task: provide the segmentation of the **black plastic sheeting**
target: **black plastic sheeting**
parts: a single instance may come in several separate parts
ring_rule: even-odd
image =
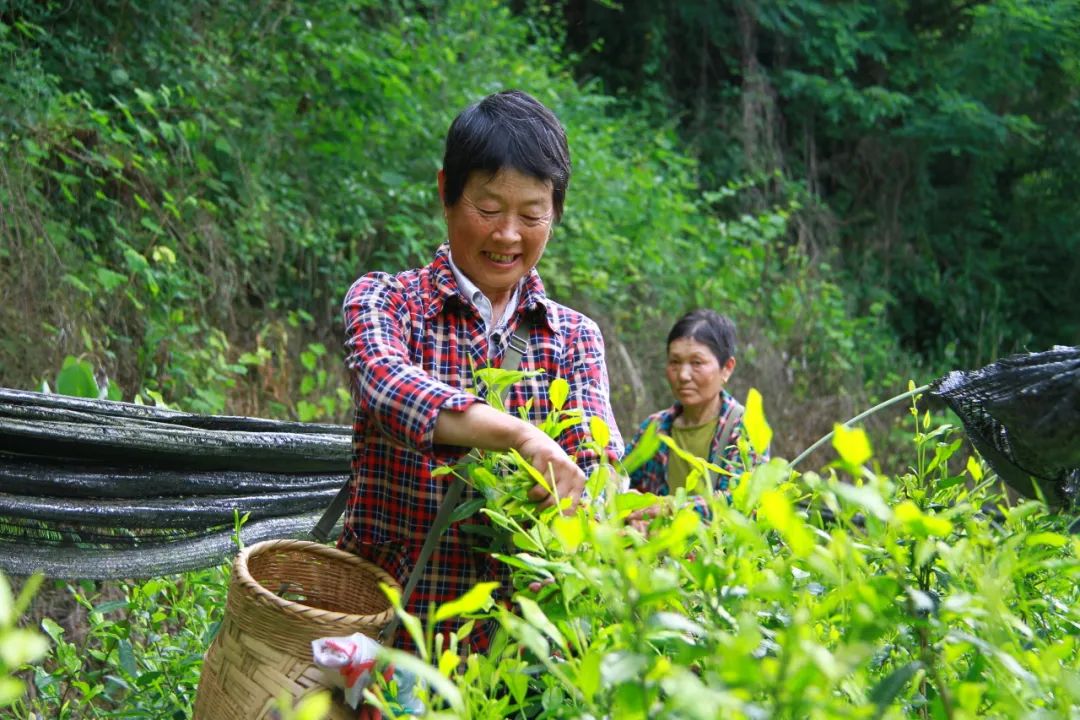
[[[87,460],[114,460],[122,456],[130,464],[170,468],[180,466],[192,469],[305,472],[338,470],[341,466],[340,448],[349,444],[348,438],[340,435],[182,427],[143,420],[127,422],[115,417],[96,417],[86,413],[77,418],[62,419],[46,417],[30,408],[0,404],[0,452],[27,454],[39,457],[60,457]]]
[[[71,498],[145,498],[150,487],[160,496],[192,495],[200,497],[217,495],[269,493],[279,495],[295,492],[305,495],[312,491],[340,488],[342,472],[302,473],[247,472],[234,470],[213,471],[175,470],[164,468],[124,467],[66,459],[52,460],[0,453],[0,493],[21,494],[32,488],[35,493],[47,496]]]
[[[20,540],[0,542],[0,561],[5,572],[17,575],[27,575],[42,571],[47,577],[97,579],[151,578],[208,567],[228,561],[238,551],[233,528],[182,538],[171,542],[115,547],[104,545],[79,547],[51,544],[36,540],[29,542]],[[240,540],[245,545],[271,539],[304,536],[318,519],[317,515],[293,516],[248,522],[240,531]]]
[[[249,515],[240,535],[242,542],[305,535],[349,477],[351,430],[344,426],[282,422],[254,418],[194,415],[140,405],[0,389],[0,569],[20,576],[41,570],[50,577],[100,579],[151,577],[219,564],[237,551],[234,518]]]
[[[928,393],[945,401],[960,418],[972,443],[1001,479],[1025,496],[1036,497],[1041,493],[1050,504],[1077,507],[1077,490],[1080,485],[1080,347],[1057,346],[1048,351],[1011,356],[974,371],[955,371],[934,382]]]

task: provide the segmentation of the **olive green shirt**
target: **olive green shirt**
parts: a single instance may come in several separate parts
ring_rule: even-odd
[[[672,426],[671,434],[679,448],[694,456],[705,459],[709,458],[710,449],[717,431],[719,418],[715,418],[702,424],[688,427]],[[670,494],[674,494],[678,488],[685,486],[687,479],[692,468],[690,464],[676,453],[672,452],[668,460],[667,479]]]

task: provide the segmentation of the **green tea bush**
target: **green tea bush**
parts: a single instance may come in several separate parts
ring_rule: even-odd
[[[7,577],[0,573],[0,710],[13,705],[23,695],[25,688],[24,681],[14,675],[24,664],[38,661],[49,651],[48,643],[45,637],[31,629],[19,627],[19,620],[27,608],[34,593],[41,583],[42,576],[34,576],[28,579],[16,598]]]
[[[958,463],[962,442],[955,427],[934,424],[912,406],[907,469],[889,474],[874,459],[866,433],[837,426],[833,447],[839,457],[820,472],[794,473],[782,458],[742,473],[730,497],[711,501],[709,520],[682,503],[685,491],[641,533],[628,519],[655,497],[620,492],[615,468],[603,467],[590,478],[596,502],[570,516],[531,508],[497,492],[483,511],[504,534],[502,559],[512,570],[511,584],[493,601],[494,583],[482,583],[460,599],[431,609],[431,622],[455,616],[496,617],[503,629],[488,653],[460,655],[461,638],[437,636],[417,618],[406,617],[402,627],[419,639],[419,656],[390,653],[388,658],[425,681],[430,718],[887,718],[1075,717],[1080,708],[1080,657],[1077,652],[1080,542],[1065,529],[1069,521],[1036,502],[1010,503],[997,489],[997,480],[975,457]],[[89,582],[68,588],[88,616],[86,638],[74,641],[51,619],[42,624],[56,645],[32,671],[33,689],[11,706],[16,718],[188,717],[204,653],[224,610],[227,574],[222,567],[120,586],[106,598]],[[481,463],[456,470],[480,483],[501,465],[528,474],[519,459],[490,452]],[[746,442],[759,447],[771,434],[757,403],[748,403]],[[394,688],[375,689],[369,699],[390,711]],[[696,481],[706,493],[705,462],[693,458]],[[548,423],[585,421],[556,411]],[[604,428],[592,419],[594,436],[602,440]]]
[[[868,466],[871,448],[864,432],[840,429],[834,444],[841,458],[820,473],[793,474],[780,458],[743,474],[730,499],[715,499],[708,523],[689,507],[655,519],[645,535],[632,529],[625,519],[644,500],[611,492],[606,501],[567,518],[548,512],[530,527],[490,511],[493,521],[513,529],[517,551],[501,558],[513,569],[512,603],[492,605],[487,586],[443,608],[439,617],[460,613],[498,617],[504,634],[488,655],[471,655],[458,663],[455,638],[445,647],[428,633],[427,669],[395,653],[393,658],[424,677],[432,691],[430,717],[495,718],[877,718],[1075,717],[1080,708],[1077,591],[1079,541],[1064,530],[1065,522],[1034,501],[1010,505],[995,490],[995,479],[973,458],[960,470],[948,461],[962,444],[953,427],[934,427],[915,410],[910,468],[892,475]]]
[[[110,592],[104,594],[102,585],[86,581],[68,584],[68,593],[86,612],[85,632],[76,640],[68,639],[68,631],[53,619],[45,618],[41,626],[53,641],[53,648],[46,659],[32,668],[32,691],[13,705],[16,718],[46,717],[60,719],[121,718],[190,718],[204,654],[221,620],[227,594],[228,568],[217,567],[176,576],[108,585]]]

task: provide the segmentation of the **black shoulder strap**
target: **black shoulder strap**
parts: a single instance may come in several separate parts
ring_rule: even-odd
[[[408,578],[401,597],[402,608],[407,607],[408,601],[420,579],[442,535],[450,524],[450,519],[459,502],[465,483],[461,477],[455,476],[446,492],[414,566]],[[503,359],[502,368],[513,371],[517,369],[528,348],[530,331],[534,321],[527,315],[512,336]],[[401,620],[396,614],[391,620],[379,633],[379,640],[384,643],[392,641]],[[472,449],[465,460],[472,462],[480,459],[479,450]],[[502,397],[504,403],[510,387],[506,386],[503,390]]]

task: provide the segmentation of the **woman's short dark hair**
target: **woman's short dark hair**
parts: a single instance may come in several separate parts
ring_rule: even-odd
[[[470,173],[483,170],[493,176],[504,168],[511,168],[545,182],[550,181],[553,187],[552,201],[556,220],[561,219],[571,168],[570,156],[564,129],[552,112],[529,94],[518,90],[506,90],[488,96],[467,108],[456,117],[448,131],[443,162],[445,204],[450,207],[459,201]]]
[[[722,365],[736,353],[735,325],[731,319],[710,309],[705,308],[690,311],[676,322],[669,333],[667,340],[668,348],[673,341],[684,338],[690,338],[707,346]]]

